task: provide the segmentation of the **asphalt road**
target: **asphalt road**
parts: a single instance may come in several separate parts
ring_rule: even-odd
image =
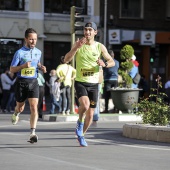
[[[144,141],[126,138],[122,136],[122,127],[124,123],[107,121],[98,123],[97,127],[91,127],[86,135],[86,140],[89,146],[84,148],[79,146],[74,134],[75,128],[75,122],[48,122],[38,121],[37,134],[39,137],[39,141],[35,144],[31,144],[27,142],[30,133],[29,126],[29,114],[21,114],[19,123],[16,125],[12,125],[10,121],[10,114],[5,115],[0,114],[0,170],[28,170],[32,169],[43,170],[138,170],[169,170],[170,150],[170,144],[166,143],[161,143],[148,141]]]

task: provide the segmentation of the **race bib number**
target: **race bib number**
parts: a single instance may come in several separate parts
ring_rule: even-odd
[[[81,69],[82,75],[83,77],[87,77],[95,75],[94,74],[94,70],[92,69]]]
[[[83,76],[85,77],[89,76],[93,76],[94,74],[94,72],[83,72]]]
[[[33,77],[35,74],[35,68],[33,67],[28,67],[30,68],[25,68],[21,70],[21,76]]]

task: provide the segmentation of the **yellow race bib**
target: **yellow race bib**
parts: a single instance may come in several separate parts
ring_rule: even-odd
[[[86,77],[93,76],[95,71],[94,68],[89,68],[91,69],[81,69],[82,77]]]
[[[25,68],[21,70],[21,76],[33,77],[35,74],[35,68],[33,67],[28,67],[30,68]]]

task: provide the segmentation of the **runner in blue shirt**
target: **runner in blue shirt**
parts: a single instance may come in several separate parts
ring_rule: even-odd
[[[25,46],[24,46],[16,52],[14,56],[10,67],[10,71],[17,74],[17,78],[15,86],[16,105],[15,110],[15,111],[12,116],[12,122],[14,125],[18,123],[19,118],[19,114],[24,110],[25,104],[25,100],[28,98],[31,113],[30,120],[30,124],[31,132],[29,142],[33,143],[38,141],[38,137],[35,133],[38,117],[38,112],[37,110],[39,94],[39,88],[37,78],[38,73],[38,69],[42,70],[45,74],[46,72],[46,67],[42,65],[41,65],[40,61],[41,55],[41,51],[35,47],[37,42],[37,33],[34,29],[30,28],[28,28],[25,32]]]

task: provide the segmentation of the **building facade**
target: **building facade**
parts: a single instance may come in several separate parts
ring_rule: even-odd
[[[113,49],[115,53],[115,57],[119,60],[120,50],[125,44],[131,44],[134,48],[136,57],[140,64],[140,73],[145,75],[148,81],[152,81],[157,74],[161,76],[164,83],[170,75],[170,0],[161,1],[161,0],[154,1],[154,0],[79,0],[11,0],[0,0],[0,72],[3,72],[4,68],[9,67],[11,61],[14,53],[19,48],[24,44],[24,32],[29,27],[35,28],[38,34],[38,40],[37,47],[43,52],[42,63],[47,66],[47,71],[54,69],[59,65],[61,56],[66,54],[70,50],[71,46],[70,23],[70,7],[73,6],[83,7],[84,11],[83,15],[86,20],[83,22],[92,21],[97,23],[99,30],[97,40],[105,44],[108,49]],[[76,38],[83,36],[81,32],[77,32]],[[46,78],[48,79],[48,73]]]
[[[126,44],[131,44],[134,48],[136,57],[140,64],[139,68],[141,74],[145,75],[151,86],[152,86],[152,82],[158,74],[162,77],[163,86],[167,80],[170,75],[170,0],[161,1],[161,0],[154,1],[154,0],[119,0],[107,0],[107,28],[108,32],[107,43],[108,48],[112,48],[115,52],[118,59],[120,55],[119,53],[121,48]],[[101,1],[100,16],[101,16],[100,21],[102,28],[104,25],[104,16],[105,10],[101,7],[105,5],[106,1]]]
[[[34,28],[38,34],[38,39],[37,46],[43,53],[42,62],[47,68],[48,73],[51,69],[55,69],[60,63],[60,57],[65,54],[70,50],[71,46],[70,23],[70,6],[76,6],[84,8],[83,14],[85,21],[83,22],[92,21],[96,22],[99,26],[99,0],[70,0],[72,1],[64,0],[27,0],[0,0],[0,62],[1,68],[0,72],[2,73],[5,68],[10,66],[10,63],[15,52],[18,49],[24,44],[24,34],[26,29],[30,27]],[[79,32],[76,36],[76,38],[82,36],[82,32]],[[48,74],[44,75],[48,78]]]

